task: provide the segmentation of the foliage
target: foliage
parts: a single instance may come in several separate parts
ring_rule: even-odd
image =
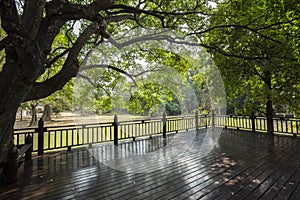
[[[285,1],[252,1],[229,1],[218,6],[218,13],[223,15],[222,19],[213,16],[210,21],[212,27],[219,26],[223,28],[213,30],[207,35],[206,40],[210,46],[218,48],[218,51],[213,51],[215,61],[221,71],[226,87],[228,101],[236,114],[250,114],[253,109],[259,114],[265,114],[266,104],[268,100],[273,102],[275,109],[277,105],[289,105],[285,112],[295,112],[299,111],[299,82],[296,78],[300,76],[299,53],[299,35],[299,3],[296,1],[289,2]]]

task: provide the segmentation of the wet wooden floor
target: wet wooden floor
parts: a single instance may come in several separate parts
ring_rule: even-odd
[[[159,137],[135,141],[126,141],[117,148],[110,144],[94,145],[92,149],[84,148],[73,149],[69,152],[65,151],[50,153],[40,157],[34,157],[32,161],[24,163],[19,169],[19,179],[17,183],[0,187],[0,199],[131,199],[250,199],[300,199],[300,151],[299,140],[285,137],[267,137],[266,135],[232,130],[206,129],[198,133],[188,132],[170,135],[166,141]]]

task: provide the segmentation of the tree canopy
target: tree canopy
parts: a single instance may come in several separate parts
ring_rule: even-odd
[[[226,4],[218,6],[218,13],[222,13],[224,17],[221,22],[219,18],[211,17],[210,22],[215,26],[223,27],[209,32],[207,40],[211,46],[218,46],[219,50],[214,52],[215,57],[214,59],[219,68],[222,72],[223,78],[227,85],[229,101],[238,113],[249,114],[253,111],[259,114],[266,115],[268,120],[268,132],[273,133],[273,122],[274,108],[280,108],[277,112],[284,110],[286,112],[299,113],[299,83],[298,78],[300,74],[299,55],[299,2],[295,1],[257,1],[230,1]]]

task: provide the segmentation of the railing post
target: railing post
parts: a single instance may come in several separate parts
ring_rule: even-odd
[[[205,128],[209,127],[208,126],[208,123],[207,118],[208,120],[207,115],[204,115],[205,119]]]
[[[44,122],[42,118],[40,118],[40,120],[38,122],[38,155],[43,155],[44,153]]]
[[[255,133],[255,128],[256,130],[255,125],[255,118],[254,111],[252,111],[251,114],[251,121],[252,129],[252,133]]]
[[[196,133],[198,133],[199,127],[199,114],[198,110],[196,110],[195,115],[195,123]]]
[[[114,120],[113,124],[114,128],[114,145],[116,145],[117,147],[118,143],[118,118],[116,114],[114,116]]]
[[[215,112],[216,111],[212,110],[212,127],[215,127]]]
[[[294,138],[297,138],[297,132],[295,133],[293,129],[293,121],[291,121],[291,131],[293,135]],[[297,120],[296,123],[297,125]]]
[[[167,133],[166,126],[167,121],[166,117],[166,113],[164,110],[163,115],[163,120],[162,118],[163,126],[163,137],[165,140],[166,136],[166,131]]]
[[[25,144],[31,144],[31,146],[27,152],[25,154],[25,160],[31,160],[32,158],[33,145],[32,140],[32,136],[29,134],[28,134],[25,140]]]

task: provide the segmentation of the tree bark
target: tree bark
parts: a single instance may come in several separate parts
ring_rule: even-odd
[[[267,101],[266,105],[266,109],[267,127],[267,133],[271,135],[272,135],[274,131],[273,120],[273,103],[271,99],[272,92],[272,88],[271,77],[272,76],[270,71],[266,71],[265,74],[265,80],[264,80],[266,85],[268,89]]]
[[[274,132],[273,117],[273,104],[271,100],[268,100],[267,102],[266,109],[267,125],[267,133],[269,134],[273,134]]]
[[[37,125],[37,115],[36,106],[38,105],[31,104],[31,120],[29,124],[29,126],[33,126]]]
[[[0,161],[6,161],[7,159],[8,152],[12,150],[13,146],[14,139],[13,134],[13,130],[15,119],[17,112],[17,108],[13,110],[7,110],[4,112],[0,114],[0,151],[1,149],[0,157]],[[0,169],[0,183],[3,183],[3,176],[2,169]]]
[[[51,121],[52,120],[51,117],[51,109],[50,105],[46,105],[45,104],[43,113],[42,118],[44,122],[47,121]]]

